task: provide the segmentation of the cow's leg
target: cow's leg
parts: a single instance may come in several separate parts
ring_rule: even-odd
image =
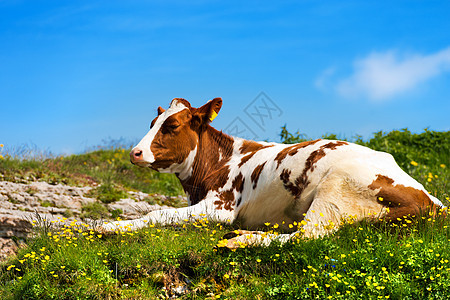
[[[224,236],[224,241],[223,246],[224,246],[230,249],[236,249],[241,247],[252,246],[269,246],[272,242],[277,241],[282,244],[286,243],[294,234],[283,234],[271,233],[259,231],[254,231],[236,230],[229,233]]]
[[[109,222],[102,225],[99,229],[99,231],[108,232],[114,231],[134,230],[148,226],[150,224],[159,224],[163,225],[179,223],[204,218],[220,222],[232,222],[234,217],[232,211],[224,210],[218,210],[213,203],[216,199],[207,199],[199,202],[198,204],[187,207],[153,211],[141,218],[133,220],[119,221]]]

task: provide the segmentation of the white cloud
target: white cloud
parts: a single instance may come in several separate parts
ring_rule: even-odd
[[[330,78],[335,74],[336,70],[336,68],[334,67],[330,67],[323,71],[314,82],[315,86],[319,89],[325,89],[329,84]]]
[[[428,55],[400,55],[398,51],[376,52],[370,54],[365,58],[354,61],[354,72],[351,76],[340,81],[336,87],[338,93],[342,96],[352,98],[360,96],[365,96],[374,101],[380,101],[388,99],[413,89],[422,83],[445,72],[450,72],[450,47],[436,53]]]

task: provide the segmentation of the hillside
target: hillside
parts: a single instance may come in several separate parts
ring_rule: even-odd
[[[223,249],[221,240],[224,234],[235,229],[228,225],[214,224],[205,219],[190,225],[183,224],[162,228],[157,225],[138,231],[109,236],[102,236],[89,229],[98,218],[134,218],[140,212],[125,211],[124,207],[138,203],[148,205],[144,210],[155,209],[150,205],[186,206],[181,187],[174,175],[161,174],[129,164],[128,149],[114,148],[97,150],[79,155],[41,159],[25,159],[3,156],[0,161],[0,207],[16,207],[17,214],[30,212],[26,205],[19,209],[23,201],[31,201],[41,212],[58,213],[60,217],[53,222],[39,218],[34,222],[28,219],[34,238],[27,233],[14,235],[11,240],[20,245],[17,256],[12,256],[0,266],[0,299],[16,298],[113,299],[119,298],[134,299],[176,298],[189,299],[338,299],[446,299],[450,285],[450,221],[439,216],[424,216],[413,222],[406,219],[399,223],[377,227],[367,223],[354,224],[350,218],[345,226],[334,235],[315,240],[299,239],[282,246],[274,244],[267,248],[242,248],[232,252]],[[393,154],[400,166],[420,182],[434,195],[449,205],[450,132],[424,131],[418,135],[405,130],[376,134],[368,142],[356,137],[351,141]],[[284,127],[280,135],[285,143],[299,142],[305,139],[300,133],[292,134]],[[278,224],[268,224],[267,230],[277,231]],[[325,138],[336,139],[332,134]]]

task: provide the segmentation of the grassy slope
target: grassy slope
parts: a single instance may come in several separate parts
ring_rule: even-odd
[[[5,180],[19,182],[26,182],[36,180],[40,180],[55,184],[60,183],[79,186],[92,185],[93,183],[102,184],[114,184],[118,189],[127,190],[137,190],[149,193],[156,193],[171,196],[182,194],[182,188],[177,178],[171,174],[163,174],[147,169],[137,167],[132,165],[129,161],[129,149],[110,149],[108,150],[99,150],[78,155],[64,156],[40,160],[21,160],[20,158],[6,157],[0,160],[0,179]]]
[[[68,224],[65,231],[45,231],[42,226],[37,226],[38,234],[16,257],[0,267],[0,298],[62,298],[66,299],[145,298],[165,297],[174,286],[189,279],[191,292],[180,297],[186,299],[313,299],[364,299],[447,299],[450,282],[450,221],[425,216],[412,225],[405,223],[394,226],[376,227],[369,224],[348,224],[334,235],[315,240],[298,240],[281,247],[275,244],[265,248],[241,248],[234,252],[214,247],[231,227],[203,222],[188,226],[151,227],[138,232],[106,237],[85,230],[81,223]],[[448,203],[448,184],[450,160],[450,133],[425,132],[417,136],[405,131],[377,135],[369,142],[358,141],[379,150],[387,150],[395,156],[399,164],[436,196]],[[97,152],[45,162],[39,166],[43,174],[56,164],[54,177],[72,180],[73,169],[65,169],[63,162],[70,162],[80,173],[101,181],[103,177],[93,174],[98,164],[111,182],[117,180],[123,187],[136,189],[126,180],[120,182],[112,172],[120,172],[122,166],[127,170],[123,174],[131,174],[125,165],[126,157],[116,151]],[[10,177],[17,173],[23,178],[36,171],[24,166],[33,162],[15,162],[15,169],[6,169],[4,160],[0,165],[1,173]],[[286,142],[297,142],[300,137],[284,131]],[[134,173],[136,182],[141,174],[148,180],[154,174]],[[95,164],[86,158],[96,157]],[[105,158],[112,163],[102,162]]]

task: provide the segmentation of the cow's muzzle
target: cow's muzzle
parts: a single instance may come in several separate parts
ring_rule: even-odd
[[[143,152],[142,150],[138,148],[134,148],[130,153],[130,159],[131,163],[136,164],[148,163],[149,162],[145,162],[143,156]]]

